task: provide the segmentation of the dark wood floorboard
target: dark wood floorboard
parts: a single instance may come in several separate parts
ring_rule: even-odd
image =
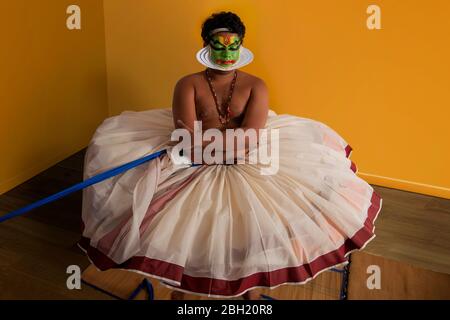
[[[382,187],[374,186],[383,199],[383,207],[380,215],[375,224],[376,228],[375,232],[377,236],[366,248],[367,252],[400,261],[406,262],[412,265],[443,273],[450,274],[450,200],[426,195]]]
[[[0,299],[113,299],[108,295],[83,284],[81,290],[69,290],[65,284],[68,276],[66,272],[68,265],[79,265],[82,271],[90,265],[84,253],[75,245],[80,237],[81,213],[81,190],[56,201],[40,207],[0,224]],[[85,149],[66,159],[31,179],[0,196],[0,214],[4,214],[51,195],[81,181]]]

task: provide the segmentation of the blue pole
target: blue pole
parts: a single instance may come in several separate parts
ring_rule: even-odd
[[[10,219],[17,216],[21,215],[33,209],[56,200],[65,196],[94,184],[102,181],[126,171],[143,163],[147,162],[164,154],[168,151],[164,149],[136,160],[134,160],[118,167],[111,169],[96,175],[86,180],[76,184],[57,193],[9,213],[0,217],[0,223]],[[193,166],[198,166],[194,164]]]

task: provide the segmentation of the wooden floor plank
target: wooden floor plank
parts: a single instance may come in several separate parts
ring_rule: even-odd
[[[366,251],[375,255],[381,255],[387,258],[408,263],[415,266],[438,272],[450,274],[450,200],[382,187],[374,186],[383,199],[383,208],[375,224],[376,238],[366,247]]]
[[[399,299],[413,300],[422,299],[431,299],[450,300],[450,274],[436,272],[414,266],[402,261],[401,262],[370,254],[363,252],[352,253],[352,261],[350,267],[350,276],[348,290],[350,300],[355,299],[359,300],[366,299],[386,300]],[[372,286],[375,283],[368,277],[375,274],[372,269],[368,269],[370,265],[379,267],[380,287]],[[371,286],[366,285],[368,281]]]

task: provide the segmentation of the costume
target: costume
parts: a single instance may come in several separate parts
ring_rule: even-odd
[[[159,279],[165,285],[182,291],[214,297],[234,297],[254,287],[276,287],[283,284],[305,283],[321,272],[347,261],[348,253],[363,248],[374,236],[374,222],[381,208],[382,200],[370,185],[356,175],[356,166],[349,158],[352,148],[338,133],[320,121],[286,114],[278,114],[270,108],[265,129],[279,129],[279,168],[274,175],[261,175],[262,164],[208,165],[193,166],[189,163],[175,163],[169,153],[114,177],[84,189],[82,210],[83,234],[79,245],[86,251],[89,258],[99,269],[119,268],[134,271]],[[174,127],[171,108],[141,111],[125,111],[118,115],[107,118],[97,129],[88,146],[84,164],[84,179],[104,171],[163,149],[170,150],[169,141]]]

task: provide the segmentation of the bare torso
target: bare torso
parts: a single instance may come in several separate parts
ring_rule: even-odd
[[[211,128],[220,128],[221,124],[219,120],[219,116],[213,96],[206,77],[205,70],[189,75],[190,82],[191,80],[195,89],[195,105],[197,120],[202,121],[202,129],[205,130]],[[230,105],[231,115],[231,119],[225,128],[237,128],[241,126],[250,96],[253,85],[257,79],[256,77],[237,69],[237,77]],[[229,93],[232,77],[228,77],[223,81],[212,82],[217,95],[219,106],[221,106],[223,100],[225,100]]]

